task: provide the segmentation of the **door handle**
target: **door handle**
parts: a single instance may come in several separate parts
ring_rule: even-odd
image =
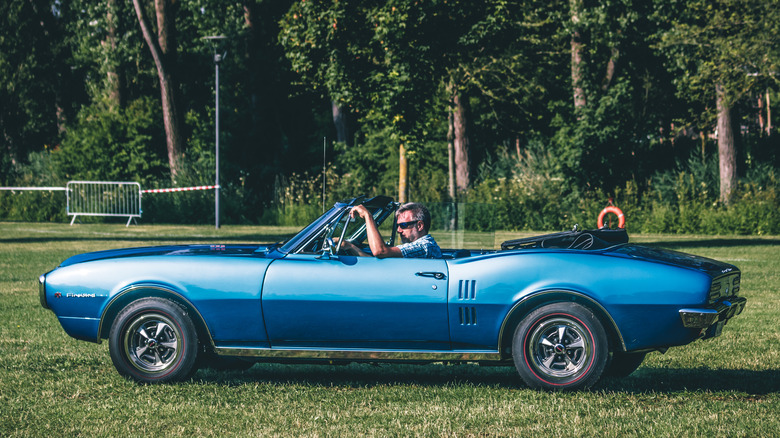
[[[441,280],[445,278],[445,274],[440,272],[417,272],[415,275],[417,276],[434,278],[438,280]]]

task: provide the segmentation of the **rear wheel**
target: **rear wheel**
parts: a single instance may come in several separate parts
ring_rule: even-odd
[[[109,336],[109,349],[113,363],[120,374],[142,383],[159,383],[183,380],[190,377],[196,370],[196,363],[198,344],[197,332],[192,321],[183,308],[170,300],[159,298],[144,298],[130,303],[118,314],[111,328]]]
[[[512,349],[515,366],[522,379],[532,388],[556,390],[571,390],[588,388],[597,382],[603,373],[609,354],[607,338],[602,325],[592,312],[578,303],[551,303],[535,310],[525,317],[518,325],[514,335]]]

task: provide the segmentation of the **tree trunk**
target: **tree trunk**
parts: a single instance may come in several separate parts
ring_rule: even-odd
[[[450,108],[448,112],[448,131],[447,135],[448,155],[448,194],[450,202],[449,217],[447,223],[447,229],[454,232],[457,228],[457,214],[458,210],[456,184],[456,169],[455,158],[454,135],[454,119],[453,112]]]
[[[341,143],[349,144],[349,135],[347,121],[347,117],[344,110],[342,106],[337,103],[336,101],[332,101],[332,115],[337,137],[336,140]]]
[[[767,121],[766,130],[767,136],[770,136],[772,131],[772,127],[771,108],[769,90],[767,90],[766,95],[766,105]]]
[[[139,0],[132,0],[142,33],[156,65],[160,86],[161,98],[169,164],[171,171],[171,176],[175,178],[178,170],[178,162],[183,150],[183,141],[179,111],[176,101],[176,83],[168,61],[171,52],[165,53],[161,47],[172,50],[172,44],[174,24],[169,12],[170,0],[155,0],[158,23],[158,38],[154,38],[144,10]]]
[[[737,180],[736,173],[736,152],[730,105],[727,101],[725,91],[722,85],[716,85],[718,121],[717,123],[718,133],[717,137],[718,145],[719,161],[720,183],[720,199],[725,205],[729,205],[735,189]]]
[[[454,135],[453,116],[453,111],[450,109],[448,116],[448,131],[447,135],[448,153],[448,194],[451,202],[455,203],[457,201],[455,161]]]
[[[470,184],[470,173],[469,140],[467,128],[468,108],[464,97],[456,90],[452,96],[452,104],[451,109],[453,112],[453,126],[454,134],[453,143],[455,167],[456,179],[456,191],[459,196],[469,188]]]
[[[114,56],[117,50],[117,40],[116,19],[117,15],[116,0],[108,0],[106,13],[107,29],[106,43],[110,48],[111,53],[106,63],[108,70],[107,75],[109,99],[116,108],[123,108],[125,105],[125,97],[123,91],[123,77],[119,61]]]
[[[175,65],[177,54],[176,27],[175,26],[175,2],[178,0],[154,0],[157,26],[157,39],[166,65],[170,71]]]
[[[610,59],[608,60],[605,74],[604,78],[602,82],[602,90],[608,90],[614,78],[617,67],[618,60],[620,56],[620,52],[618,48],[612,47],[611,52]]]
[[[406,153],[406,150],[403,144],[400,144],[399,149],[399,185],[398,202],[403,203],[408,202],[408,165]]]
[[[573,94],[574,104],[575,110],[586,107],[586,97],[583,85],[583,57],[584,47],[581,38],[580,32],[577,28],[580,21],[580,14],[583,6],[581,0],[570,0],[570,9],[571,19],[574,25],[574,29],[571,38],[571,71]]]

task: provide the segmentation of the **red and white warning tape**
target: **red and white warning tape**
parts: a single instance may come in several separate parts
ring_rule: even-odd
[[[199,186],[179,188],[152,189],[142,190],[141,189],[141,193],[160,193],[179,192],[186,191],[205,190],[209,190],[218,188],[221,186],[213,185],[207,186]]]

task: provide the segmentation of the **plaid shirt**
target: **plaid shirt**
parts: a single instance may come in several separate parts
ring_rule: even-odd
[[[441,258],[442,254],[438,245],[430,234],[428,234],[412,242],[402,244],[398,246],[401,251],[404,258]]]

